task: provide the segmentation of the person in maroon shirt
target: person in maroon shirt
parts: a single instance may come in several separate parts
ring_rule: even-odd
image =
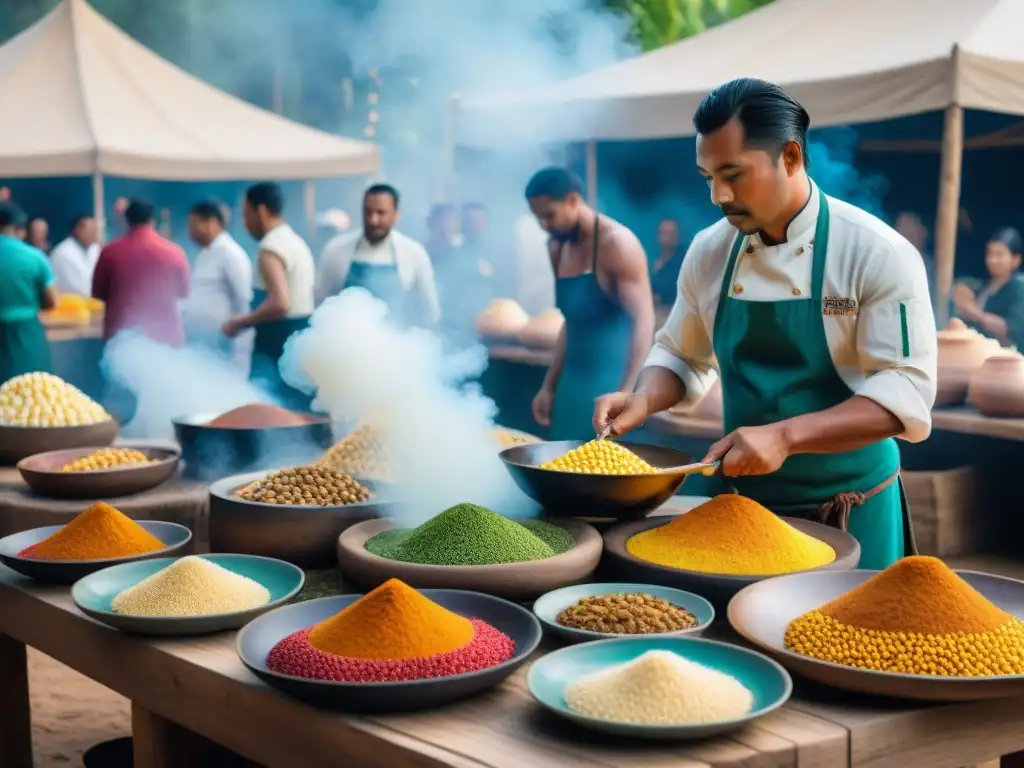
[[[184,344],[183,323],[179,308],[179,300],[187,296],[190,288],[189,264],[183,250],[157,233],[154,226],[154,207],[148,203],[140,200],[131,200],[124,214],[129,231],[102,249],[93,274],[92,296],[105,302],[104,342],[121,330],[133,329],[154,340],[176,346]]]

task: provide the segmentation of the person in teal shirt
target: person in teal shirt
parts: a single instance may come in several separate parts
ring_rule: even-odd
[[[26,225],[26,216],[14,203],[0,203],[0,384],[20,374],[50,370],[50,354],[45,329],[39,318],[40,310],[53,308],[57,302],[54,277],[47,258],[43,252],[17,238],[17,231]]]
[[[675,303],[632,392],[613,392],[597,400],[593,429],[619,436],[635,428],[653,413],[697,401],[717,379],[721,382],[725,436],[711,447],[704,461],[720,461],[723,477],[687,479],[684,492],[707,495],[732,489],[781,515],[810,518],[848,531],[861,544],[861,568],[882,569],[915,550],[907,501],[900,478],[900,454],[896,441],[919,442],[929,437],[936,386],[937,350],[935,326],[924,263],[914,245],[875,216],[824,193],[807,173],[806,136],[810,120],[807,111],[780,87],[751,77],[721,85],[704,99],[694,116],[697,168],[724,218],[697,235],[684,259]]]

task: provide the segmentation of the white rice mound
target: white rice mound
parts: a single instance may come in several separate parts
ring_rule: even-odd
[[[187,556],[119,593],[112,601],[112,608],[115,613],[144,617],[195,617],[237,612],[266,605],[271,599],[270,592],[260,583],[222,567],[202,557]]]
[[[670,651],[651,650],[630,662],[610,667],[580,678],[567,686],[565,696],[569,708],[582,715],[605,720],[642,725],[678,725],[708,723],[738,718],[750,712],[754,703],[753,694],[734,677],[690,661]]]

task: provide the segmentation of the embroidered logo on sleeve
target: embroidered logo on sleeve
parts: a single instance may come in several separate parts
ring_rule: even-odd
[[[851,298],[844,298],[832,296],[827,296],[822,299],[822,313],[826,316],[856,316],[858,313],[858,304],[856,300]]]

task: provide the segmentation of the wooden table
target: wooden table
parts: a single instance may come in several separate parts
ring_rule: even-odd
[[[1024,749],[1024,706],[1017,700],[936,706],[909,705],[866,700],[819,689],[803,689],[783,708],[733,735],[696,744],[635,744],[579,730],[542,712],[525,691],[525,669],[489,693],[436,711],[403,715],[354,717],[311,708],[260,683],[237,659],[232,632],[199,639],[153,641],[118,633],[79,614],[66,588],[40,586],[0,565],[0,765],[13,768],[32,765],[25,645],[31,646],[132,700],[137,768],[199,768],[196,733],[271,768],[334,768],[340,765],[388,768],[451,766],[455,768],[536,768],[540,766],[650,768],[754,767],[759,768],[913,768],[957,768]]]

